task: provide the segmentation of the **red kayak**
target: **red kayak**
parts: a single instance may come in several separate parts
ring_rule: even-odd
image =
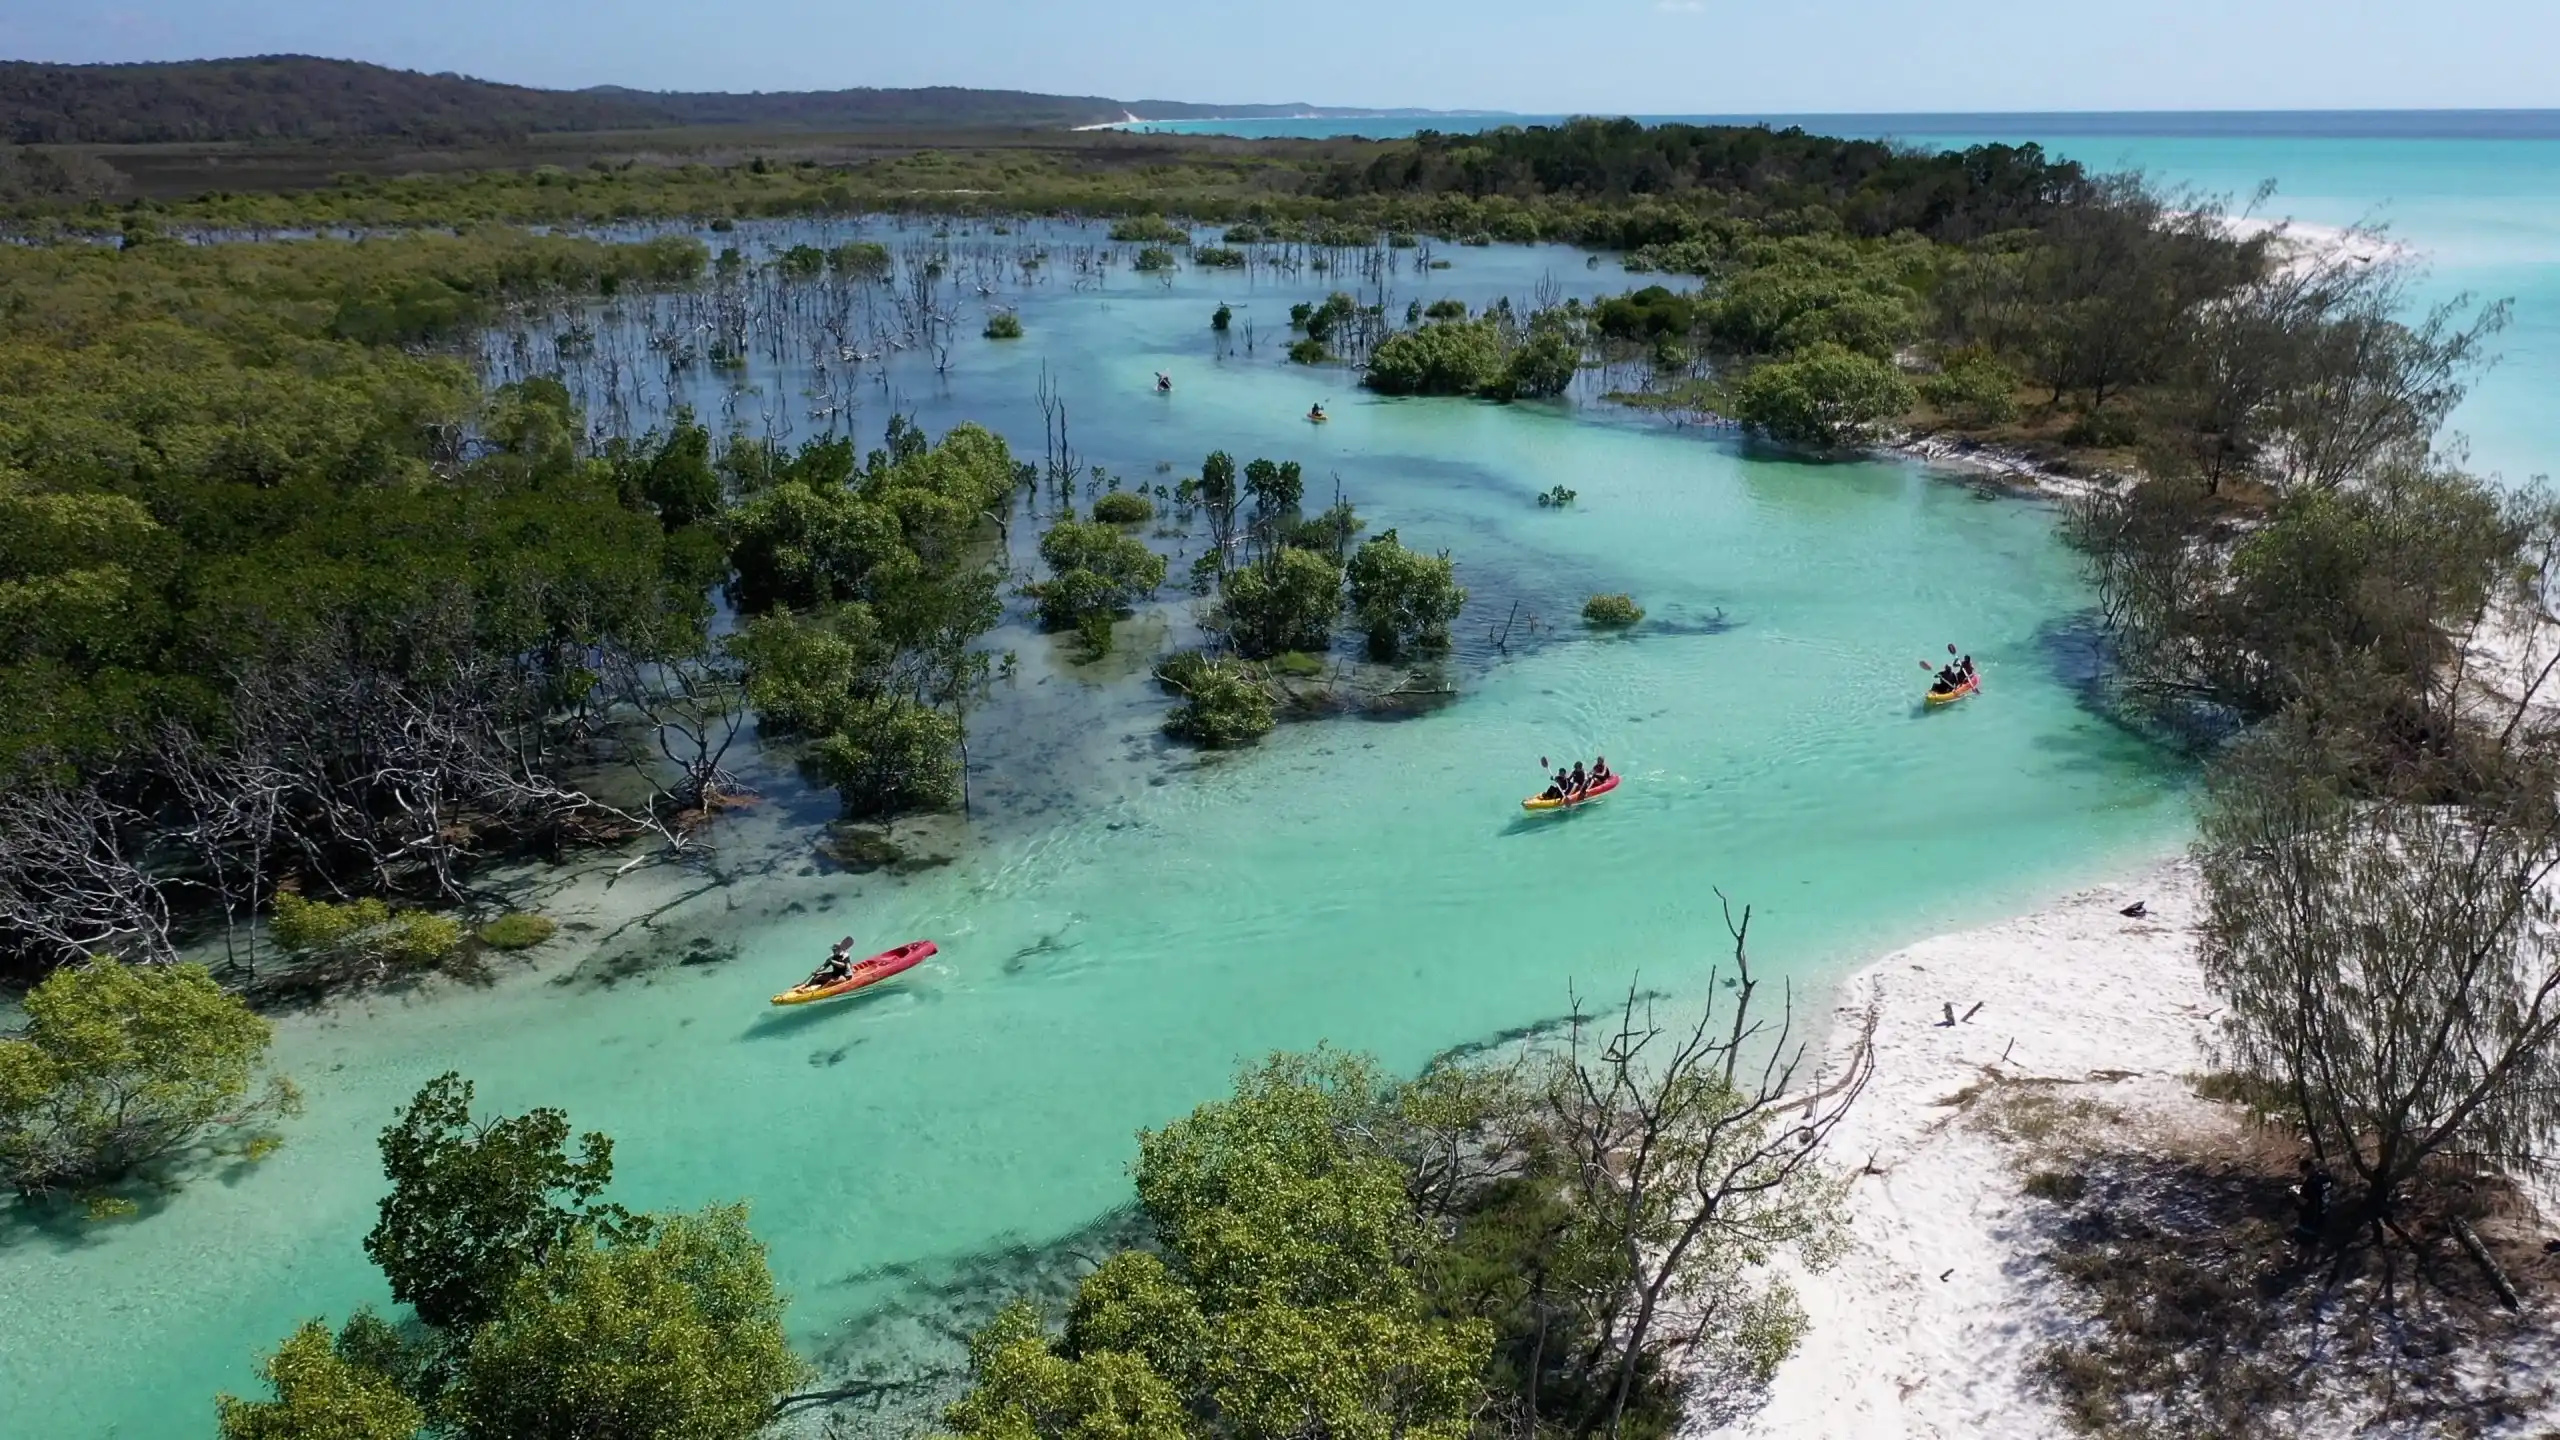
[[[771,998],[774,1005],[795,1005],[824,1000],[851,993],[902,973],[937,953],[937,946],[931,940],[915,940],[872,956],[856,964],[844,978],[821,985],[803,984]]]

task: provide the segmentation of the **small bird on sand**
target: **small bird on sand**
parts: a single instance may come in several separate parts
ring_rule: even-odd
[[[2120,910],[2120,915],[2129,918],[2144,918],[2147,914],[2147,901],[2138,901]]]

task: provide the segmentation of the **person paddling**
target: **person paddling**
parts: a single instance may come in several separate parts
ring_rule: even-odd
[[[1578,799],[1587,791],[1590,782],[1586,774],[1584,764],[1577,759],[1572,768],[1570,794]]]
[[[1156,389],[1161,393],[1169,392],[1172,388],[1172,382],[1169,375],[1163,372],[1156,372],[1155,378],[1156,382]]]
[[[855,943],[853,937],[847,936],[839,940],[831,950],[828,959],[811,977],[809,983],[813,986],[831,984],[848,977],[852,968],[851,953]]]

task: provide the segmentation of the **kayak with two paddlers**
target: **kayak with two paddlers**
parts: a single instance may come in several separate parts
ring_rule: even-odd
[[[1980,691],[1980,675],[1971,654],[1960,654],[1952,642],[1946,648],[1950,657],[1946,664],[1937,668],[1930,688],[1924,696],[1924,703],[1931,706],[1950,704]],[[1932,661],[1920,661],[1924,669],[1931,667]]]

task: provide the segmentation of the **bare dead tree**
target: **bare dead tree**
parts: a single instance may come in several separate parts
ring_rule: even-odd
[[[32,784],[0,791],[0,934],[13,935],[18,945],[56,963],[73,963],[92,955],[113,955],[159,965],[176,959],[166,896],[144,867],[138,852],[147,830],[147,816],[109,797],[95,782],[72,786]]]
[[[1613,1020],[1596,1021],[1577,1005],[1547,1086],[1548,1131],[1565,1151],[1576,1208],[1596,1220],[1615,1259],[1615,1291],[1604,1302],[1594,1344],[1615,1347],[1607,1366],[1608,1401],[1585,1417],[1581,1432],[1618,1431],[1659,1323],[1676,1311],[1690,1345],[1710,1335],[1792,1330],[1796,1303],[1782,1280],[1752,1278],[1750,1263],[1784,1249],[1821,1261],[1836,1242],[1840,1185],[1817,1161],[1824,1140],[1844,1119],[1873,1070],[1872,1043],[1858,1042],[1808,1104],[1813,1069],[1794,1027],[1792,985],[1785,987],[1775,1023],[1754,1014],[1760,988],[1747,953],[1750,908],[1736,915],[1728,899],[1723,916],[1734,947],[1730,978],[1718,967],[1707,976],[1707,1001],[1686,1029],[1666,1027],[1634,983]]]
[[[662,806],[680,816],[697,815],[716,803],[736,784],[724,761],[746,723],[749,704],[738,664],[717,650],[649,656],[622,646],[605,646],[594,657],[601,688],[625,720],[623,742],[614,747],[625,765],[662,798]]]

